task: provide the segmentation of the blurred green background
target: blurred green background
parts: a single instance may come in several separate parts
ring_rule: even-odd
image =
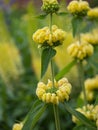
[[[38,0],[0,0],[0,130],[11,130],[12,128],[13,123],[21,121],[24,118],[31,107],[33,102],[36,100],[35,89],[36,91],[36,85],[40,78],[40,52],[37,47],[37,44],[33,42],[32,38],[32,34],[39,28],[41,28],[45,26],[48,26],[49,22],[48,21],[48,16],[45,20],[37,19],[35,16],[41,13],[40,6],[41,8],[42,1]],[[66,16],[59,16],[59,18],[55,15],[54,14],[53,23],[57,25],[61,28],[68,32],[66,39],[64,44],[58,48],[56,48],[57,50],[57,54],[55,58],[54,59],[55,63],[56,73],[64,67],[71,60],[66,51],[66,47],[72,42],[73,38],[71,32],[71,27],[70,18]],[[53,118],[48,114],[50,111],[53,116],[53,113],[50,105],[50,109],[45,113],[44,114],[37,125],[34,130],[54,130]],[[60,106],[61,112],[61,114],[62,130],[71,129],[74,124],[71,121],[71,115],[66,112],[66,116],[64,111]],[[77,76],[77,72],[73,73],[73,69],[72,71],[73,75],[67,75],[71,81],[72,83],[76,84],[75,86],[78,90],[73,93],[72,97],[74,97],[72,103],[76,99],[75,95],[79,93],[78,83],[75,83]],[[62,0],[58,2],[62,5],[61,11],[65,9],[66,1]],[[47,80],[50,76],[49,74],[50,70],[48,69],[44,80]],[[92,6],[96,5],[97,4],[98,6],[98,1],[94,0],[90,2]],[[68,0],[67,3],[69,2]],[[47,118],[48,115],[48,120]],[[65,124],[66,121],[66,126]]]

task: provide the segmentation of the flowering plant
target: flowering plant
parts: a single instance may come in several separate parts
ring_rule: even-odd
[[[67,66],[55,75],[54,72],[54,62],[53,58],[56,56],[57,52],[56,47],[59,47],[59,45],[63,45],[66,38],[66,32],[58,27],[58,26],[53,24],[53,18],[54,12],[58,17],[58,14],[63,14],[63,12],[59,13],[59,8],[60,10],[59,4],[57,0],[43,0],[43,4],[41,9],[44,11],[47,16],[49,16],[49,25],[37,30],[33,35],[32,38],[34,42],[38,44],[38,50],[40,47],[41,53],[41,75],[40,80],[37,84],[36,91],[37,100],[33,105],[30,112],[29,112],[24,120],[20,123],[13,126],[13,130],[25,130],[29,129],[32,130],[37,122],[44,112],[45,110],[49,108],[49,104],[53,106],[54,117],[55,119],[55,126],[56,130],[61,130],[61,126],[59,113],[59,109],[60,105],[67,111],[72,115],[72,121],[77,124],[76,125],[74,129],[76,130],[79,128],[85,128],[94,130],[98,129],[98,116],[97,112],[98,104],[89,104],[88,99],[89,99],[93,98],[93,94],[91,98],[88,94],[92,94],[92,90],[97,88],[97,84],[95,79],[91,79],[88,84],[88,86],[85,80],[86,79],[84,70],[85,68],[85,64],[89,62],[90,58],[94,55],[95,48],[96,48],[94,43],[90,43],[94,37],[89,40],[90,38],[84,36],[84,39],[83,36],[83,30],[81,30],[80,25],[82,25],[85,19],[88,25],[88,21],[93,23],[92,18],[90,14],[91,9],[88,3],[88,2],[80,0],[78,1],[74,0],[70,2],[67,8],[67,13],[64,13],[65,14],[72,17],[71,21],[72,25],[73,37],[75,41],[70,45],[69,45],[67,49],[69,53],[73,60],[72,62],[67,65],[69,66]],[[70,82],[65,76],[66,72],[71,70],[70,69],[75,65],[77,65],[78,74],[79,74],[80,85],[82,92],[82,93],[79,98],[81,98],[82,102],[81,106],[77,106],[79,107],[75,109],[74,108],[70,106],[70,101],[71,97],[70,95],[72,91],[73,86]],[[49,65],[50,65],[51,69],[51,75],[49,78],[47,83],[46,84],[43,78],[44,77],[45,77],[46,72]],[[93,18],[94,18],[96,22],[96,18],[95,15]],[[97,44],[96,39],[95,41],[93,41]],[[95,100],[97,99],[95,95]]]

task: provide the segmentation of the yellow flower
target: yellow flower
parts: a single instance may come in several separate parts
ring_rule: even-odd
[[[97,45],[98,43],[98,29],[94,29],[91,33],[82,34],[81,37],[82,35],[82,40],[83,40],[93,45]]]
[[[22,130],[23,124],[21,123],[15,123],[13,126],[12,130]]]
[[[24,73],[24,70],[21,59],[18,48],[12,43],[0,43],[0,75],[2,78],[4,82],[8,84],[11,80],[9,79],[14,79],[16,80],[18,78],[20,77],[18,76]]]
[[[43,0],[42,10],[46,12],[47,13],[56,13],[59,9],[59,5],[57,0]]]
[[[84,1],[80,1],[74,0],[70,2],[67,8],[69,12],[73,14],[73,15],[82,16],[86,15],[87,11],[89,10],[89,6],[88,2]]]
[[[81,113],[89,119],[95,121],[96,121],[94,117],[95,117],[95,109],[94,105],[87,104],[87,106],[83,106],[82,108],[78,108],[75,110]],[[72,116],[72,120],[74,123],[78,123],[80,121],[74,116]]]
[[[81,107],[83,108],[78,108],[75,110],[81,113],[85,116],[90,120],[96,122],[96,126],[98,127],[98,105],[95,105],[95,106],[91,104],[86,104],[88,105]],[[80,121],[74,116],[72,116],[72,120],[74,123],[78,123]]]
[[[59,102],[63,102],[64,100],[68,100],[69,98],[69,96],[71,92],[71,87],[72,87],[71,85],[66,78],[63,78],[61,79],[57,82],[58,81],[54,80],[54,87],[52,81],[50,80],[49,79],[47,84],[42,83],[44,82],[39,82],[37,86],[36,93],[36,94],[40,100],[42,100],[44,102],[48,103],[59,104]]]
[[[94,96],[94,92],[92,91],[86,90],[86,98],[88,102],[89,100],[89,102],[93,100]],[[83,90],[80,94],[80,98],[84,100],[84,97]]]
[[[80,44],[77,40],[77,42],[70,45],[67,50],[68,50],[68,53],[74,58],[76,58],[82,60],[88,56],[91,56],[93,53],[93,46],[88,43],[84,42],[83,42]]]
[[[98,19],[98,7],[92,9],[90,9],[87,14],[90,19]]]
[[[90,78],[86,79],[84,83],[85,85],[86,97],[88,101],[90,101],[94,100],[94,90],[98,90],[98,76],[97,74],[94,78]],[[82,93],[81,91],[80,98],[83,99],[84,99],[83,91]]]
[[[64,32],[61,28],[60,30],[56,25],[53,25],[52,27],[52,31],[51,33],[49,27],[45,27],[41,29],[39,29],[34,33],[32,37],[34,41],[40,45],[41,46],[57,46],[63,43],[63,42],[65,38],[65,34],[66,36],[65,30]]]
[[[90,91],[93,90],[98,89],[98,76],[97,74],[94,78],[90,78],[85,81],[85,89]]]

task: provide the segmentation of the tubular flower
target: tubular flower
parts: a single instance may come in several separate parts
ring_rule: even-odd
[[[98,45],[98,29],[95,29],[90,33],[83,34],[81,35],[83,40],[93,45]]]
[[[41,0],[43,1],[42,10],[46,12],[47,13],[56,13],[59,9],[59,5],[57,0]]]
[[[80,1],[74,0],[70,2],[67,8],[70,13],[77,16],[85,16],[86,15],[88,10],[89,10],[90,6],[89,8],[89,3],[85,1]]]
[[[22,130],[23,124],[24,123],[15,123],[13,126],[12,130]]]
[[[58,82],[54,80],[54,85],[53,87],[52,81],[48,80],[48,83],[46,84],[42,83],[44,82],[39,82],[37,86],[36,93],[36,94],[40,100],[42,100],[44,102],[48,103],[59,104],[59,102],[63,102],[64,100],[68,100],[69,98],[69,94],[70,96],[72,86],[71,85],[66,78],[63,78],[58,81]]]
[[[65,38],[66,32],[65,34],[65,30],[64,32],[61,28],[60,30],[56,25],[53,25],[52,27],[52,31],[51,33],[49,27],[45,27],[41,29],[39,29],[34,33],[32,37],[34,41],[40,45],[41,46],[57,46],[62,44]]]
[[[89,119],[96,122],[96,126],[97,125],[98,117],[98,105],[95,105],[97,106],[87,104],[87,106],[83,106],[82,108],[78,108],[75,110],[81,113],[87,117]],[[72,116],[72,120],[74,123],[78,123],[80,121],[74,116]]]
[[[92,9],[90,9],[87,14],[90,19],[98,19],[98,7]]]
[[[84,42],[81,43],[81,45],[78,41],[75,43],[71,44],[68,48],[68,53],[74,58],[76,58],[82,60],[88,56],[91,56],[93,53],[93,46],[88,43]]]

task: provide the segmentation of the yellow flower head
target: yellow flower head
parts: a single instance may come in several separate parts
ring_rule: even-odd
[[[91,90],[95,90],[98,89],[98,76],[97,74],[94,78],[90,78],[85,81],[85,89],[91,91]]]
[[[12,43],[0,43],[0,75],[5,83],[11,82],[10,81],[10,79],[15,79],[15,80],[20,77],[18,76],[24,73],[24,69],[22,64],[21,57],[19,53],[19,51],[17,47]]]
[[[89,102],[95,99],[94,93],[95,91],[93,90],[98,90],[98,76],[97,74],[94,78],[90,78],[86,79],[84,83],[85,85],[85,87],[86,97]],[[80,98],[83,99],[84,99],[83,91],[82,93],[81,91]]]
[[[81,113],[87,117],[89,119],[95,121],[95,117],[94,119],[95,115],[94,109],[95,111],[94,106],[95,105],[91,105],[87,104],[87,106],[83,106],[82,108],[78,108],[75,110]],[[72,116],[72,120],[74,123],[78,123],[80,121],[74,116]]]
[[[36,94],[40,100],[44,101],[42,102],[57,104],[60,102],[64,102],[62,101],[70,99],[69,98],[69,96],[71,92],[71,87],[72,89],[71,85],[66,78],[63,78],[58,81],[58,82],[54,80],[54,87],[52,81],[50,80],[49,79],[47,84],[42,83],[44,82],[39,82],[37,86],[36,93]]]
[[[85,90],[86,92],[86,97],[87,101],[91,102],[94,98],[94,92],[89,90]],[[84,97],[83,90],[80,94],[80,98],[84,100]]]
[[[57,46],[62,44],[65,38],[66,32],[65,34],[65,30],[64,32],[61,28],[60,30],[56,25],[53,25],[52,27],[52,31],[51,33],[49,27],[45,27],[41,29],[39,29],[34,33],[32,37],[34,41],[40,45],[41,46]]]
[[[67,8],[70,13],[74,15],[81,16],[82,16],[86,15],[88,10],[89,10],[89,3],[85,1],[80,1],[74,0],[70,2]]]
[[[90,9],[87,14],[90,19],[98,19],[98,7],[92,9]]]
[[[59,9],[59,5],[57,0],[43,0],[42,10],[46,12],[47,13],[56,13]]]
[[[76,58],[82,60],[88,56],[91,56],[93,53],[93,46],[88,43],[82,42],[81,45],[78,41],[75,43],[71,44],[68,48],[68,53],[74,58]]]
[[[81,37],[82,35],[82,40],[83,40],[93,45],[98,45],[98,29],[94,29],[91,33],[82,34]]]
[[[21,123],[15,123],[13,126],[12,130],[22,130],[23,124]]]
[[[91,104],[86,104],[88,105],[81,107],[83,108],[78,108],[75,110],[81,113],[85,116],[90,120],[96,122],[96,126],[98,127],[98,105],[95,105],[95,106]],[[72,120],[74,123],[78,123],[80,121],[74,116],[72,116]]]

